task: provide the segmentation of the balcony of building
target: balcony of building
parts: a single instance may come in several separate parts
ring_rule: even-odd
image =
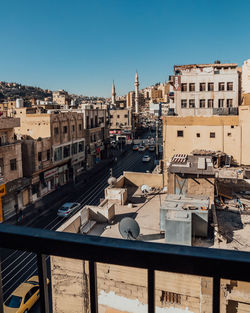
[[[50,312],[49,303],[50,296],[46,282],[46,278],[51,274],[47,272],[46,257],[51,255],[87,261],[89,271],[88,275],[89,293],[90,300],[89,304],[91,313],[98,313],[97,272],[97,263],[102,263],[118,265],[127,267],[138,268],[146,270],[147,290],[147,311],[152,313],[156,311],[155,294],[156,271],[160,271],[211,277],[213,281],[211,294],[212,300],[212,307],[210,312],[216,313],[221,312],[220,305],[221,279],[250,281],[249,267],[250,265],[250,252],[245,252],[202,248],[200,247],[189,247],[174,245],[125,240],[110,238],[91,236],[86,236],[79,234],[66,233],[1,224],[0,227],[0,248],[13,249],[35,253],[37,260],[37,268],[40,284],[40,312],[46,313]],[[0,312],[3,313],[3,292],[0,275]]]

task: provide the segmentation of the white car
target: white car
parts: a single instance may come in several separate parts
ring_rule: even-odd
[[[150,162],[151,159],[150,156],[146,155],[144,155],[142,159],[142,162]]]
[[[138,149],[139,152],[144,152],[146,148],[144,147],[146,146],[140,145]]]
[[[60,209],[58,210],[57,215],[61,217],[66,217],[70,215],[71,213],[79,208],[80,208],[81,204],[79,203],[64,203]]]

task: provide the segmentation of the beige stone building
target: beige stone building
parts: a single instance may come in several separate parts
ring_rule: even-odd
[[[58,91],[54,91],[53,94],[53,103],[59,104],[64,107],[70,105],[71,99],[68,93],[64,90],[60,90]]]
[[[133,116],[131,109],[113,109],[115,110],[110,110],[110,132],[112,135],[119,134],[123,135],[122,134],[126,135],[126,134],[130,137],[129,140],[133,136],[135,128]]]
[[[164,124],[163,129],[164,155],[164,161],[168,163],[174,154],[190,154],[194,149],[202,150],[221,151],[233,157],[233,160],[240,165],[250,165],[250,144],[249,140],[250,126],[250,106],[241,106],[239,109],[239,116],[222,116],[200,117],[196,116],[180,117],[164,117],[163,120]]]
[[[250,93],[250,59],[249,59],[245,61],[242,67],[242,93]]]
[[[37,107],[27,108],[23,108],[16,109],[16,114],[20,119],[21,125],[15,128],[15,133],[20,139],[24,139],[23,144],[23,158],[24,174],[31,179],[30,201],[34,201],[71,180],[73,180],[85,170],[85,148],[84,117],[83,113],[71,112],[63,112],[56,110],[47,110]]]
[[[174,94],[175,112],[180,116],[203,115],[207,116],[215,114],[237,114],[237,108],[240,102],[240,96],[241,86],[240,82],[241,74],[237,65],[238,64],[232,63],[222,64],[218,61],[213,64],[198,64],[174,66],[174,75],[172,76],[170,81],[174,88]]]
[[[20,119],[1,116],[0,121],[0,185],[5,186],[6,194],[0,199],[1,203],[0,218],[1,220],[5,220],[12,216],[15,212],[14,206],[18,205],[19,208],[25,206],[28,202],[28,190],[27,190],[29,183],[23,176],[22,163],[21,142],[16,139],[14,132],[14,128],[20,126]]]

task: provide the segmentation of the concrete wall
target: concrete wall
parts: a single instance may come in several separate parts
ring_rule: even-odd
[[[105,190],[105,199],[110,200],[108,201],[113,201],[119,204],[124,205],[126,203],[128,195],[127,193],[127,189],[125,188],[121,188],[107,187]]]
[[[189,177],[187,177],[187,192],[188,194],[209,196],[210,198],[210,203],[214,203],[214,178],[210,178],[206,179],[204,178],[195,178],[193,179]],[[174,194],[175,192],[175,175],[177,174],[170,174],[172,173],[168,174],[168,193],[170,194]]]
[[[243,165],[250,165],[250,143],[249,139],[250,127],[250,105],[239,106],[239,116],[224,116],[202,117],[164,117],[163,132],[164,158],[165,162],[169,161],[174,154],[181,153],[190,154],[195,149],[202,149],[216,151],[222,151],[230,155],[232,155],[236,162]],[[177,131],[183,131],[183,137],[177,137]],[[210,132],[215,132],[215,138],[210,138]],[[196,136],[200,133],[200,137]]]
[[[98,299],[100,312],[106,312],[110,308],[122,310],[122,303],[130,304],[123,308],[128,312],[146,312],[147,296],[147,271],[141,269],[98,263],[97,268]],[[172,308],[172,312],[176,312],[211,313],[211,294],[212,288],[211,279],[194,276],[163,272],[156,272],[155,291],[155,298],[156,308]],[[86,312],[89,304],[88,293],[88,289],[84,272],[88,274],[88,267],[86,263],[83,271],[83,261],[81,261],[51,256],[52,278],[51,276],[52,285],[53,313],[59,313]],[[117,302],[118,298],[121,301]]]
[[[125,178],[126,179],[131,183],[137,186],[140,186],[144,184],[149,185],[147,186],[158,188],[162,188],[163,186],[163,179],[161,174],[144,173],[134,172],[124,172],[123,174]]]

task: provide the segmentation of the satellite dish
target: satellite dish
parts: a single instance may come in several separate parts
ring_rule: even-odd
[[[137,222],[133,219],[129,217],[126,217],[122,219],[119,224],[119,231],[121,235],[124,239],[135,240],[137,239],[140,233],[140,228]]]
[[[144,193],[148,193],[152,190],[150,186],[149,188],[149,186],[144,184],[144,185],[141,186],[141,191]]]

